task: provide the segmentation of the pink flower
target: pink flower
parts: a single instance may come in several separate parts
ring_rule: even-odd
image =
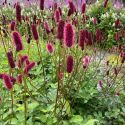
[[[53,53],[54,51],[54,47],[52,43],[48,43],[46,46],[46,48],[48,52],[49,53]]]
[[[54,18],[56,22],[59,22],[61,18],[60,13],[61,12],[57,9],[54,14]]]
[[[13,31],[15,30],[16,22],[14,21],[12,21],[10,25],[10,30]]]
[[[87,68],[90,62],[90,58],[87,56],[86,55],[83,59],[83,67],[86,68]]]
[[[83,14],[85,13],[86,9],[86,3],[83,3],[82,6],[81,10]]]
[[[66,64],[67,68],[66,69],[68,73],[71,73],[73,69],[74,64],[73,57],[70,55],[68,55]]]
[[[60,40],[64,39],[63,38],[64,31],[65,21],[61,20],[60,20],[58,24],[57,34],[57,38]]]
[[[15,64],[12,51],[8,51],[10,52],[7,52],[8,63],[11,68],[15,68]]]
[[[31,26],[32,32],[32,34],[35,40],[38,41],[39,37],[36,24],[32,24]]]
[[[79,41],[79,46],[80,46],[83,51],[84,49],[86,36],[85,30],[81,30],[80,32]]]
[[[35,62],[32,62],[24,68],[24,74],[28,74],[29,72],[36,64]]]
[[[69,2],[69,8],[70,14],[74,14],[72,13],[76,12],[76,8],[73,2],[71,1],[73,0],[69,0],[68,4]]]
[[[40,10],[44,10],[44,0],[40,0]]]
[[[9,75],[5,74],[3,76],[3,82],[5,86],[8,90],[11,90],[13,88],[13,84]]]
[[[16,20],[20,22],[21,22],[21,7],[19,3],[17,3],[16,6]]]

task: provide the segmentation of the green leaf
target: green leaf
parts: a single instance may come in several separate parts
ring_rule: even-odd
[[[98,122],[99,121],[95,119],[91,119],[85,124],[83,125],[94,125],[96,123],[94,122]]]
[[[83,120],[82,116],[78,115],[75,115],[71,118],[70,123],[81,123]]]

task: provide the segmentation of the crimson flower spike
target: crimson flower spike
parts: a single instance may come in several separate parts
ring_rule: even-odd
[[[66,64],[67,68],[66,69],[68,73],[71,73],[73,71],[73,67],[74,63],[73,58],[71,55],[68,55]]]
[[[17,3],[16,6],[16,20],[19,22],[21,22],[21,7],[19,3]]]
[[[70,48],[71,47],[73,46],[74,42],[75,33],[73,28],[72,24],[68,23],[66,25],[65,23],[64,32],[64,44],[65,46]]]
[[[12,37],[14,44],[16,48],[17,53],[18,52],[22,50],[23,50],[23,45],[21,37],[22,36],[18,33],[20,32],[14,31],[13,31],[11,35],[12,35]]]
[[[38,41],[39,37],[37,30],[37,28],[36,24],[32,24],[31,26],[32,34],[35,40]]]
[[[60,20],[58,24],[57,34],[57,38],[60,40],[64,39],[63,38],[64,31],[65,21],[61,20]]]
[[[13,54],[11,50],[10,52],[7,52],[7,54],[8,62],[11,68],[15,68],[15,63],[13,58]]]
[[[44,0],[40,0],[40,10],[44,10]]]

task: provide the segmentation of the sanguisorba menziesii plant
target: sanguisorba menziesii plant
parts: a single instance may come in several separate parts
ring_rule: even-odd
[[[121,42],[124,37],[124,33],[123,23],[118,17],[114,22],[114,31],[112,35],[117,45],[105,50],[100,49],[100,44],[105,46],[105,42],[107,39],[107,35],[100,26],[101,24],[100,19],[96,17],[90,18],[87,12],[88,6],[85,1],[81,3],[80,8],[77,8],[75,4],[72,0],[69,0],[67,8],[66,8],[55,2],[47,10],[45,5],[46,1],[40,0],[32,5],[29,0],[29,6],[25,7],[20,3],[15,3],[15,8],[10,7],[14,12],[14,16],[10,17],[5,16],[1,18],[3,24],[0,28],[0,42],[2,50],[0,50],[0,54],[6,56],[4,58],[8,63],[1,63],[5,69],[0,70],[1,71],[0,78],[3,83],[2,91],[8,91],[7,96],[3,95],[3,97],[8,98],[9,103],[5,100],[0,100],[0,104],[7,106],[3,108],[2,113],[7,113],[11,109],[11,118],[7,118],[3,115],[1,115],[2,120],[8,124],[13,124],[13,118],[17,118],[20,125],[22,121],[24,125],[33,124],[38,121],[41,124],[47,124],[62,125],[69,119],[69,123],[72,122],[72,117],[76,114],[84,117],[80,110],[83,110],[87,103],[92,109],[90,102],[96,100],[100,102],[111,100],[122,93],[125,88],[124,79],[124,71],[123,69],[125,61],[125,57],[124,46],[122,46]],[[109,1],[105,0],[101,5],[105,12],[108,8]],[[98,110],[105,110],[105,106],[101,103],[102,108]],[[112,61],[110,58],[110,54],[116,58]],[[92,25],[88,28],[88,21]],[[19,116],[23,116],[23,118],[19,118]],[[89,96],[86,96],[88,91]],[[87,109],[86,112],[90,113]],[[82,108],[81,105],[84,105]]]

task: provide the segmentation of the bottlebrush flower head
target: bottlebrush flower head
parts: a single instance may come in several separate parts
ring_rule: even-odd
[[[47,43],[46,48],[48,52],[49,53],[53,53],[54,51],[54,47],[52,43]]]
[[[110,0],[105,0],[104,3],[104,8],[106,8],[108,4],[108,1]]]
[[[29,72],[36,64],[35,62],[32,62],[24,68],[24,74],[28,74]]]
[[[22,84],[23,80],[23,75],[21,74],[19,74],[17,78],[18,83],[21,84]]]
[[[31,26],[32,34],[33,38],[37,41],[38,41],[39,37],[37,30],[37,28],[36,24],[32,24]]]
[[[90,62],[90,58],[87,56],[86,55],[83,59],[83,68],[87,68]]]
[[[49,34],[51,31],[50,27],[47,21],[45,21],[44,24],[44,29],[45,29],[47,34]]]
[[[7,52],[8,63],[11,68],[15,68],[15,63],[13,58],[13,54],[12,51],[8,51],[10,52]]]
[[[68,55],[66,63],[67,68],[66,69],[68,73],[71,73],[73,70],[74,63],[73,58],[71,55]]]
[[[21,22],[21,7],[19,3],[17,3],[16,6],[16,20],[19,22]]]
[[[83,14],[85,13],[86,9],[86,3],[83,3],[82,6],[81,10]]]
[[[16,80],[15,78],[7,74],[0,74],[0,79],[3,79],[4,75],[8,75],[13,85],[15,84]]]
[[[40,0],[40,10],[44,10],[44,1],[46,0]]]
[[[79,46],[80,46],[83,51],[84,49],[86,36],[85,30],[81,30],[80,32],[79,41]]]
[[[12,21],[10,25],[10,30],[13,31],[15,30],[16,25],[16,21]]]
[[[64,31],[65,21],[61,20],[60,20],[58,24],[57,34],[57,38],[60,40],[64,39],[63,38]]]
[[[56,22],[59,22],[61,18],[59,10],[57,9],[54,13],[54,18]]]
[[[70,0],[68,1],[69,5],[69,9],[71,14],[74,14],[72,13],[76,12],[76,8],[73,2],[71,1],[73,0]]]
[[[64,30],[64,45],[67,47],[72,47],[74,43],[74,39],[75,35],[74,29],[72,25],[73,24],[68,23],[66,25],[65,23]]]
[[[13,87],[13,83],[12,83],[9,75],[5,74],[3,76],[3,82],[5,87],[9,90],[11,90]]]
[[[20,32],[14,31],[13,31],[11,35],[12,35],[12,38],[16,48],[17,53],[18,52],[22,50],[23,50],[23,45],[21,37],[22,36],[18,33]]]

